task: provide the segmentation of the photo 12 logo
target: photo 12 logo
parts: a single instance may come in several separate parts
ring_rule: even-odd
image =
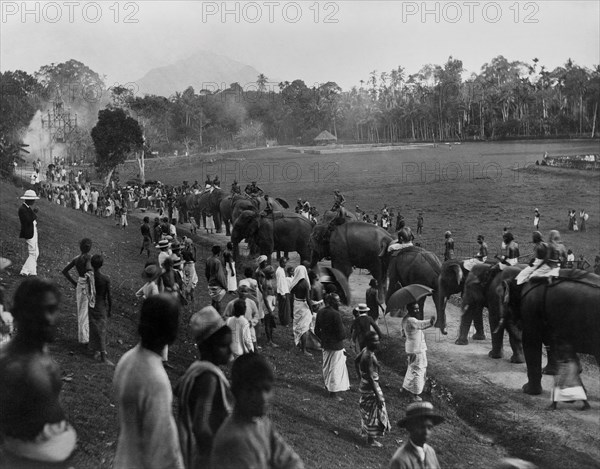
[[[1,20],[3,24],[9,21],[19,21],[23,23],[40,23],[44,22],[53,23],[65,22],[72,23],[78,22],[97,23],[103,19],[117,23],[138,23],[139,4],[135,2],[79,2],[75,1],[57,2],[26,2],[5,1],[1,3]]]
[[[201,19],[202,23],[214,22],[229,23],[255,23],[264,22],[273,23],[282,21],[286,23],[297,23],[303,20],[318,23],[339,23],[338,15],[340,8],[338,2],[279,2],[275,1],[255,2],[224,2],[204,1],[202,5],[202,14]]]
[[[503,19],[518,23],[539,23],[538,15],[540,8],[538,2],[480,2],[476,1],[454,2],[423,2],[403,1],[401,9],[402,23],[414,22],[429,23],[474,23],[479,20],[488,23],[498,23]]]

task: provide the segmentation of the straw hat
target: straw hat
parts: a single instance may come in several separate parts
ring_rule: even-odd
[[[34,190],[27,190],[24,194],[24,195],[20,197],[20,199],[25,200],[38,200],[39,198]]]
[[[193,314],[190,320],[190,327],[197,344],[199,344],[207,340],[212,335],[224,326],[225,322],[214,307],[208,306],[201,309],[200,311]]]
[[[159,241],[159,242],[155,247],[162,250],[164,249],[168,249],[170,246],[169,240],[163,239]]]
[[[357,305],[356,310],[360,312],[369,312],[370,310],[368,306],[364,303],[361,303]]]
[[[436,412],[432,404],[426,401],[419,402],[415,402],[408,405],[406,409],[406,416],[398,422],[398,426],[405,428],[409,422],[422,418],[426,418],[431,419],[434,425],[441,424],[444,420],[444,418]]]

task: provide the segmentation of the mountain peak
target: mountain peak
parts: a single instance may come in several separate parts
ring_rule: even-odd
[[[154,68],[149,71],[140,79],[136,81],[139,95],[152,94],[168,97],[177,92],[181,92],[190,86],[197,92],[204,88],[213,91],[225,89],[233,82],[237,82],[243,87],[251,83],[255,83],[260,72],[251,66],[209,51],[200,50],[187,58],[179,60],[171,64]]]

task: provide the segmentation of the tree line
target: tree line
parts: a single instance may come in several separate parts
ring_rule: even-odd
[[[311,144],[318,133],[326,129],[344,142],[375,143],[410,141],[441,141],[519,138],[593,137],[597,134],[598,102],[600,98],[600,65],[591,69],[577,65],[570,59],[562,66],[549,70],[535,59],[529,63],[514,61],[498,56],[482,66],[480,71],[465,79],[462,61],[450,56],[444,65],[425,65],[416,73],[409,75],[401,65],[392,71],[373,72],[357,86],[345,91],[333,81],[312,86],[299,79],[271,85],[263,73],[251,84],[232,83],[226,90],[194,90],[191,86],[168,97],[152,95],[137,96],[134,89],[122,86],[106,87],[105,78],[77,60],[43,66],[33,76],[20,70],[0,73],[1,102],[0,113],[0,150],[4,167],[8,154],[19,155],[24,131],[38,109],[44,110],[59,95],[66,105],[80,112],[80,130],[71,143],[72,151],[92,156],[96,153],[91,135],[100,110],[119,108],[140,124],[146,146],[155,153],[163,154],[204,152],[218,149],[247,148],[265,145],[269,140],[282,144]]]

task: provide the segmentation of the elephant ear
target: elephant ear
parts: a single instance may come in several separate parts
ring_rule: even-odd
[[[505,308],[509,306],[511,300],[510,287],[510,286],[506,280],[504,282],[503,280],[501,286],[499,286],[500,291],[498,296],[501,300],[501,305],[505,307]]]
[[[260,226],[260,217],[258,213],[248,211],[245,215],[248,222],[247,227],[247,235],[250,237],[254,237],[258,233]]]

